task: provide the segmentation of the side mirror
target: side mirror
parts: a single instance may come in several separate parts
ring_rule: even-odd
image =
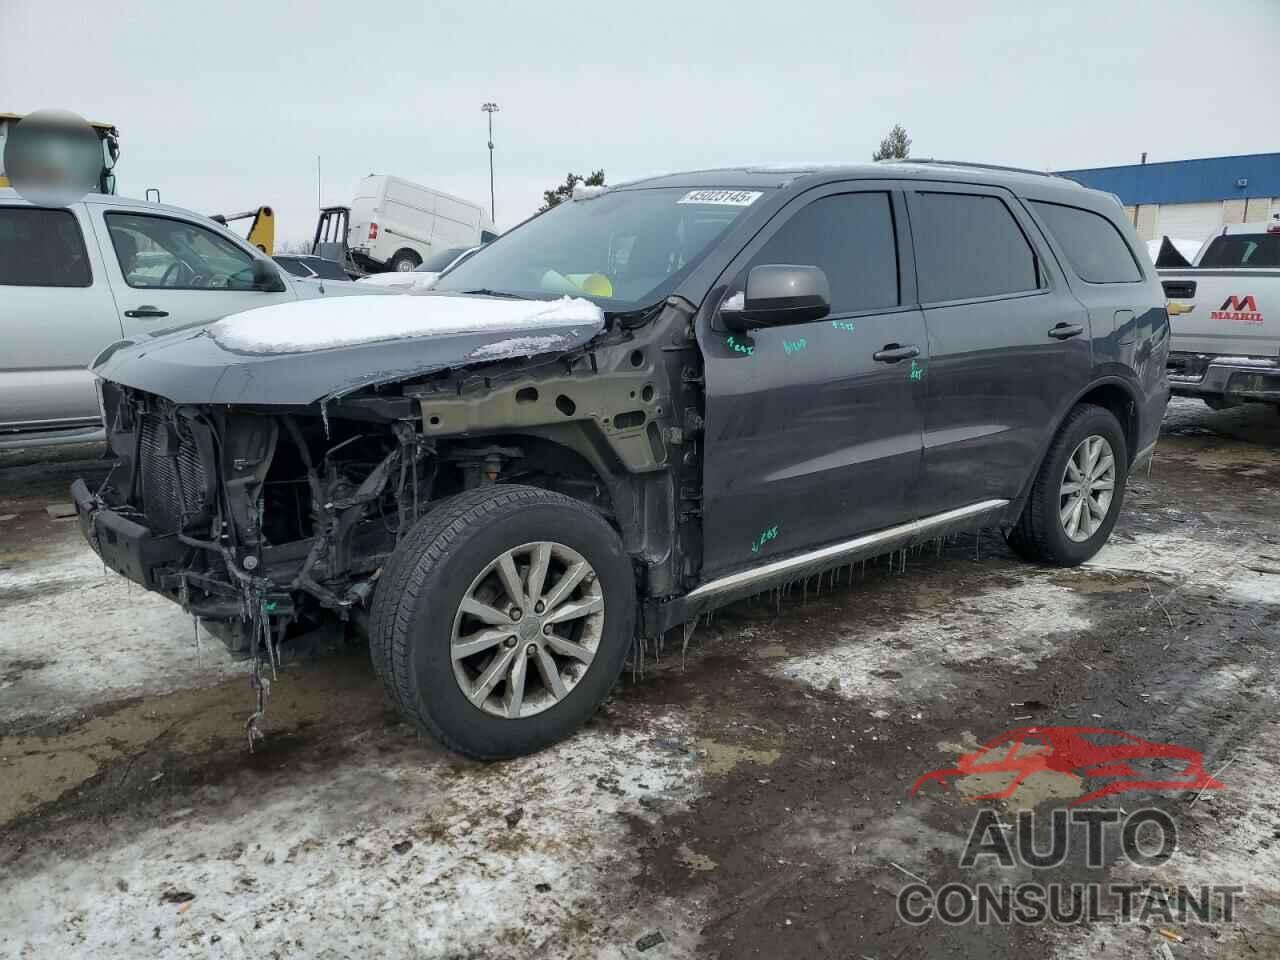
[[[779,326],[816,321],[830,313],[830,289],[828,280],[823,270],[815,266],[769,264],[754,267],[748,273],[745,292],[740,298],[732,297],[721,306],[721,315],[727,327],[736,332],[744,332],[753,328]]]
[[[253,263],[253,289],[262,292],[277,293],[286,291],[286,287],[278,268],[270,261],[255,259]]]

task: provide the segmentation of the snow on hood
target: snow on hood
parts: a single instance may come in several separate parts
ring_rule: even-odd
[[[394,271],[371,275],[359,279],[356,283],[371,287],[383,287],[404,290],[422,290],[429,289],[440,275],[438,271],[434,272],[420,271],[415,270],[407,272]]]
[[[602,309],[585,299],[565,297],[552,301],[427,294],[420,296],[356,297],[277,304],[231,315],[208,328],[214,341],[226,349],[249,354],[301,353],[366,343],[439,335],[508,332],[521,335],[544,327],[587,326],[598,332],[605,325]]]

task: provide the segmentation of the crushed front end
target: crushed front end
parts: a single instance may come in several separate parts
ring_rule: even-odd
[[[341,420],[331,426],[314,416],[180,404],[108,381],[101,386],[111,454],[117,463],[96,491],[77,480],[72,490],[84,534],[106,565],[148,589],[168,596],[201,620],[236,653],[251,654],[255,635],[271,645],[288,631],[319,623],[326,609],[344,619],[371,594],[377,569],[396,544],[396,534],[416,513],[415,489],[425,498],[431,479],[423,442],[408,423]]]

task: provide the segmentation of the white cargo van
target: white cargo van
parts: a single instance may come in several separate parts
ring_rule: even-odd
[[[490,218],[480,205],[392,176],[372,174],[361,181],[351,206],[348,242],[353,260],[358,267],[372,273],[387,271],[412,271],[432,255],[448,248],[469,248],[489,242],[497,237]]]

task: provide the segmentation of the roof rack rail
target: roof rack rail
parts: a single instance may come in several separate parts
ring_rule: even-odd
[[[1054,178],[1058,178],[1058,174],[1051,172],[1018,167],[974,162],[948,160],[932,158],[894,158],[876,161],[880,163],[905,163],[932,164],[1026,174]]]

